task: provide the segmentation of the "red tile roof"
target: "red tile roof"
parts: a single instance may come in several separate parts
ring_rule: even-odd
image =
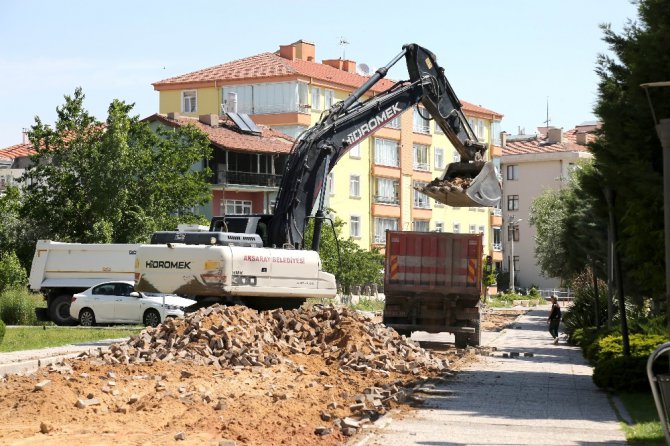
[[[466,114],[471,114],[479,116],[477,117],[487,118],[495,120],[501,120],[503,117],[503,115],[499,113],[471,103],[461,100],[463,112]]]
[[[169,126],[176,127],[191,124],[196,126],[208,136],[212,144],[222,149],[256,153],[289,153],[294,141],[290,136],[266,126],[262,125],[257,125],[261,131],[261,135],[250,134],[241,132],[231,120],[224,116],[219,116],[219,125],[214,127],[201,122],[196,118],[181,116],[175,119],[171,119],[161,114],[154,114],[142,120],[149,122],[159,121]]]
[[[576,141],[577,129],[571,129],[563,133],[563,142],[559,143],[548,143],[545,136],[541,135],[527,135],[527,138],[521,140],[522,136],[518,135],[514,138],[519,138],[519,140],[513,141],[508,140],[505,147],[503,147],[503,156],[508,155],[515,155],[564,152],[588,152],[588,146],[577,144]],[[587,133],[586,137],[587,143],[595,140],[596,135],[592,133]]]
[[[0,156],[2,156],[11,159],[17,159],[15,158],[30,156],[36,154],[36,152],[33,147],[31,143],[21,143],[5,148],[0,149]]]
[[[323,64],[301,60],[302,59],[289,60],[273,53],[264,53],[241,59],[170,78],[162,80],[152,84],[156,91],[182,84],[201,83],[205,85],[214,85],[214,82],[241,81],[252,79],[264,79],[290,76],[311,78],[352,89],[360,87],[370,77],[348,72]],[[502,119],[503,115],[491,110],[466,102],[462,100],[464,112],[470,112]],[[384,78],[377,82],[370,91],[377,93],[384,91],[394,85],[395,81]]]

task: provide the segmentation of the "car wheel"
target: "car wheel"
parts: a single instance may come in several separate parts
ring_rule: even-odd
[[[72,295],[62,294],[49,301],[48,308],[50,320],[60,326],[74,325],[75,321],[70,315],[70,304]]]
[[[90,327],[95,325],[95,318],[94,314],[92,310],[88,308],[85,308],[80,311],[79,316],[79,322],[81,326],[88,326]]]
[[[149,326],[156,327],[161,321],[159,313],[156,310],[152,309],[148,309],[144,314],[143,319],[143,323],[145,326]]]

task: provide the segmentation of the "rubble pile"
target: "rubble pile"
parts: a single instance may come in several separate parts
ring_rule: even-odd
[[[285,361],[292,354],[318,355],[324,358],[327,365],[335,364],[341,368],[363,372],[372,371],[387,375],[391,372],[416,375],[429,372],[441,372],[447,370],[448,362],[434,357],[415,343],[382,324],[376,323],[353,310],[328,306],[316,306],[310,309],[264,311],[259,313],[246,307],[213,305],[190,314],[183,319],[171,319],[155,328],[150,327],[125,343],[113,345],[108,352],[100,354],[103,361],[110,364],[125,364],[185,361],[222,368],[257,366],[269,367]]]
[[[462,193],[466,189],[469,187],[473,180],[472,178],[456,177],[457,178],[440,180],[439,178],[436,178],[425,186],[424,190],[427,192],[436,193],[458,192]]]

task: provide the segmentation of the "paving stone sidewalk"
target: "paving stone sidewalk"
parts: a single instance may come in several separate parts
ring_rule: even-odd
[[[488,345],[497,347],[496,357],[485,357],[468,367],[444,387],[452,393],[445,396],[431,396],[423,407],[409,416],[381,421],[380,427],[355,444],[384,446],[427,445],[440,446],[455,445],[626,445],[625,437],[606,394],[594,385],[591,378],[592,370],[583,358],[580,349],[567,345],[563,341],[554,346],[546,323],[549,307],[545,306],[523,315],[514,326],[484,340]],[[502,352],[520,352],[519,358],[502,358]],[[533,357],[524,357],[525,352],[533,353]]]

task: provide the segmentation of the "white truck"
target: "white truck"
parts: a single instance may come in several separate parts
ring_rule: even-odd
[[[75,322],[70,316],[69,308],[73,294],[87,289],[102,282],[112,280],[134,280],[134,272],[135,258],[139,244],[84,244],[56,242],[48,240],[38,240],[30,273],[29,284],[30,289],[42,293],[48,305],[47,314],[37,314],[42,318],[47,318],[59,325],[68,325]]]
[[[202,234],[184,232],[164,234],[175,241],[158,245],[161,233],[155,234],[151,245],[141,245],[136,256],[135,269],[136,288],[145,292],[163,293],[168,290],[175,294],[194,298],[203,306],[213,302],[244,305],[260,310],[282,307],[286,309],[299,307],[308,297],[334,298],[337,290],[335,276],[322,270],[320,257],[316,251],[263,248],[260,236],[256,234],[243,234],[216,232]]]

